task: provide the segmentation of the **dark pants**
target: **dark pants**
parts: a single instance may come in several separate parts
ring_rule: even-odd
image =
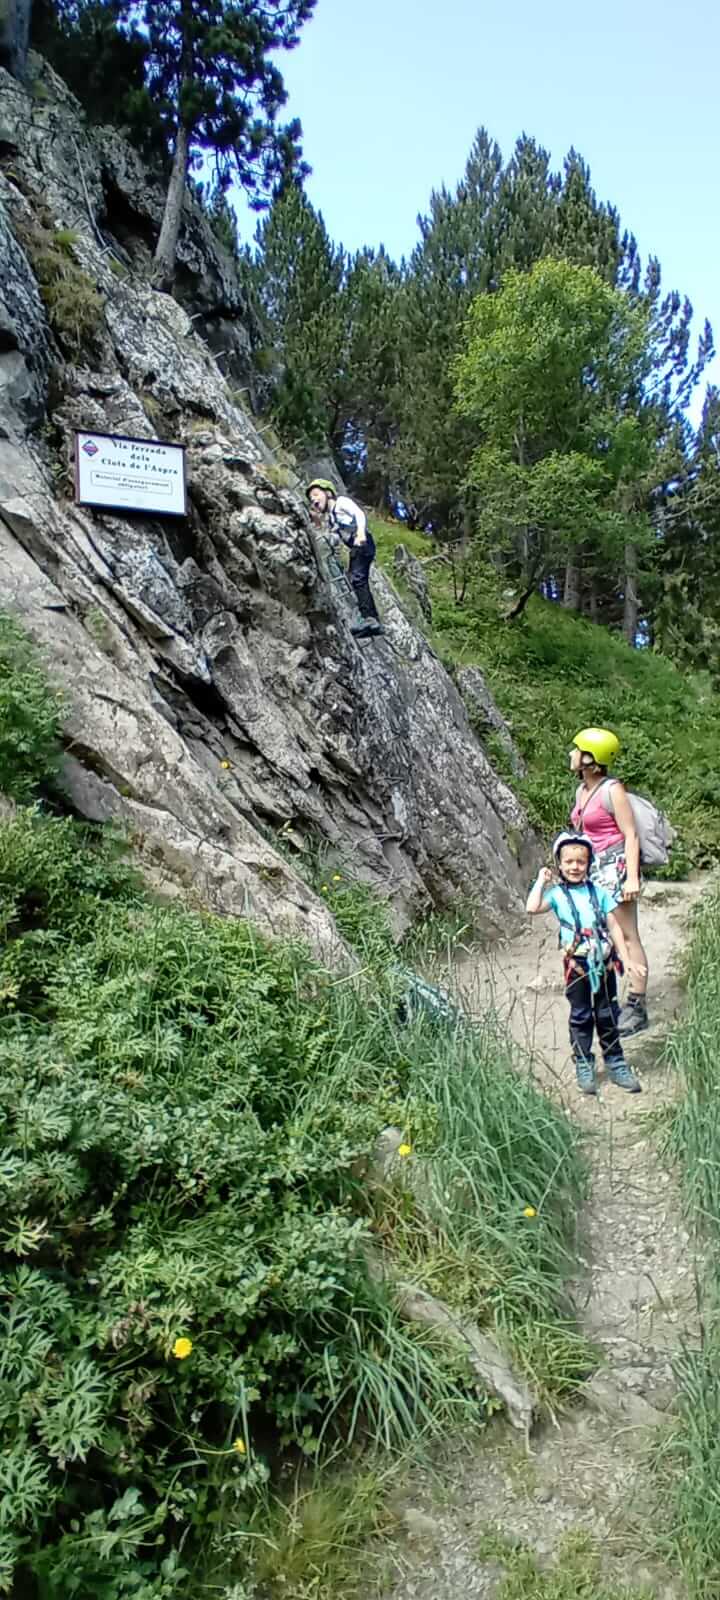
[[[606,1064],[620,1063],[624,1058],[618,1031],[618,1007],[616,975],[612,967],[607,967],[598,992],[592,993],[586,962],[582,958],[574,957],[573,962],[581,971],[569,971],[566,980],[566,993],[570,1006],[569,1033],[575,1059],[592,1060],[593,1035],[595,1029]]]
[[[368,530],[364,543],[351,546],[349,561],[349,578],[361,616],[368,619],[378,620],[378,614],[372,594],[369,587],[369,578],[370,568],[375,556],[376,546]]]

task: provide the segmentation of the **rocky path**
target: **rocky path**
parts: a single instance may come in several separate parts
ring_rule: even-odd
[[[683,1222],[675,1174],[660,1165],[652,1115],[671,1101],[675,1086],[662,1061],[662,1042],[681,1001],[676,962],[686,942],[689,914],[704,886],[699,883],[648,886],[642,901],[642,928],[651,968],[651,1030],[628,1044],[627,1055],[641,1078],[643,1095],[630,1096],[601,1079],[597,1100],[578,1096],[567,1040],[567,1007],[561,982],[555,928],[550,919],[536,918],[522,938],[488,954],[464,951],[442,975],[472,1013],[495,1007],[525,1051],[534,1077],[586,1131],[592,1179],[586,1214],[579,1222],[578,1275],[572,1289],[580,1323],[602,1352],[605,1362],[587,1387],[585,1402],[541,1427],[531,1440],[531,1455],[503,1423],[475,1449],[459,1448],[412,1477],[399,1507],[404,1533],[397,1550],[392,1600],[489,1600],[501,1590],[504,1569],[493,1553],[494,1541],[530,1547],[542,1568],[561,1561],[566,1536],[587,1536],[599,1549],[606,1581],[665,1600],[681,1600],[685,1589],[651,1552],[663,1519],[649,1465],[653,1444],[673,1396],[672,1359],[680,1347],[698,1341],[693,1248]]]

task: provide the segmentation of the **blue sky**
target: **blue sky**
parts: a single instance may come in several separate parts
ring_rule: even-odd
[[[303,121],[305,154],[313,169],[306,188],[333,236],[350,248],[383,242],[394,257],[410,253],[417,236],[416,217],[426,206],[431,187],[457,183],[478,125],[484,124],[507,156],[523,130],[547,147],[556,166],[573,144],[588,162],[598,197],[612,202],[635,234],[644,260],[652,252],[661,260],[664,286],[690,295],[697,327],[707,314],[720,344],[720,8],[715,0],[686,0],[683,8],[666,0],[545,0],[441,0],[320,0],[296,50],[278,57],[289,92],[289,111]],[[720,384],[720,360],[715,359],[710,376]],[[250,217],[240,219],[244,236],[255,226]]]

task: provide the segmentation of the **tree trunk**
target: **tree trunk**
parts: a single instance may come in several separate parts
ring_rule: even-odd
[[[169,291],[173,284],[177,249],[183,208],[186,192],[186,181],[189,152],[189,129],[182,124],[178,127],[172,171],[169,182],[161,229],[155,253],[153,278],[157,287]]]
[[[508,610],[501,614],[501,619],[505,622],[510,622],[514,620],[523,613],[528,602],[535,592],[537,583],[533,582],[521,592],[519,596]]]
[[[590,580],[588,602],[588,611],[590,618],[593,623],[597,623],[599,615],[598,598],[596,582],[594,575]]]
[[[625,545],[624,603],[623,622],[623,636],[630,646],[636,647],[638,627],[637,557],[637,549],[633,541],[627,541]]]
[[[579,614],[582,606],[582,572],[580,567],[577,563],[577,551],[571,550],[569,554],[565,569],[565,574],[563,600],[563,607]]]

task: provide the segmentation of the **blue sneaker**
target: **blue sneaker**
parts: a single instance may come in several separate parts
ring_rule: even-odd
[[[607,1074],[612,1083],[630,1093],[641,1093],[641,1084],[627,1062],[623,1060],[616,1063],[606,1063]]]
[[[595,1062],[593,1057],[588,1058],[576,1057],[575,1063],[577,1084],[582,1093],[588,1095],[595,1095],[597,1092],[595,1078]]]

